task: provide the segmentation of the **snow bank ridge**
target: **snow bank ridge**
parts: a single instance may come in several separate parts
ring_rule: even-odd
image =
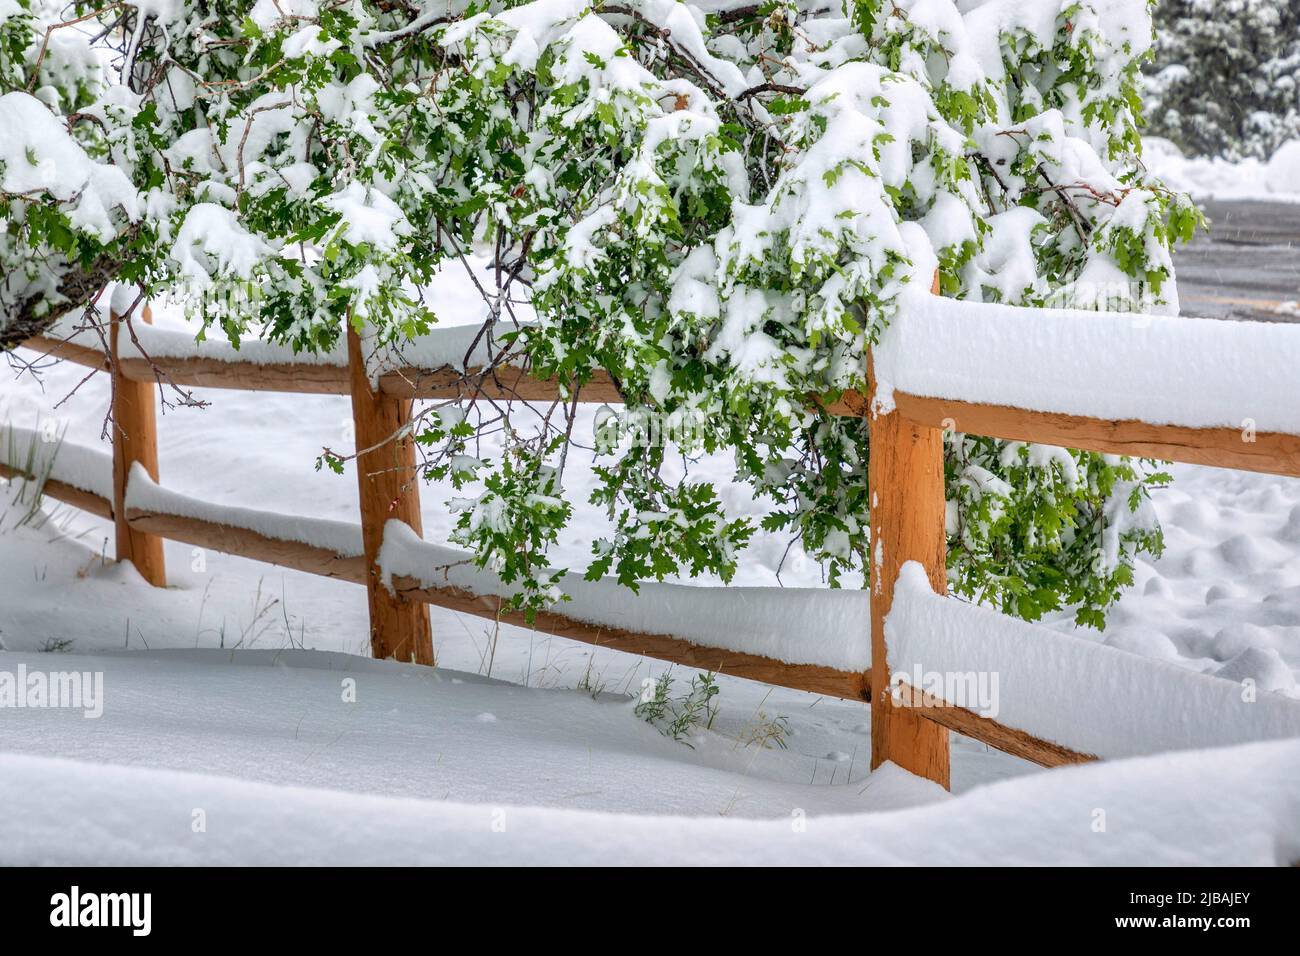
[[[649,865],[1137,865],[1286,865],[1300,861],[1300,741],[1281,741],[1067,768],[981,787],[955,799],[899,811],[808,818],[806,831],[795,833],[788,819],[752,820],[637,815],[529,807],[510,808],[506,832],[492,832],[493,807],[272,785],[217,776],[0,754],[0,863],[7,865],[311,865],[474,865],[543,863]],[[176,839],[175,809],[200,805],[227,824],[191,840]],[[1099,835],[1090,825],[1096,807],[1104,807],[1110,827]]]

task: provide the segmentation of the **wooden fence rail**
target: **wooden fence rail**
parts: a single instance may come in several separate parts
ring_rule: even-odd
[[[130,381],[156,385],[160,378],[178,386],[309,394],[350,395],[352,383],[348,365],[286,362],[253,363],[198,356],[179,357],[158,355],[147,358],[127,355],[118,360],[121,376]],[[508,366],[488,370],[472,366],[462,371],[447,367],[432,369],[405,367],[383,373],[379,380],[379,392],[398,398],[428,400],[454,400],[472,396],[498,400],[552,401],[558,396],[557,382],[532,376],[526,369]],[[45,357],[63,359],[88,368],[111,371],[113,361],[100,349],[47,336],[35,336],[23,345]],[[607,373],[599,373],[579,390],[579,401],[623,404],[623,397]]]
[[[524,624],[499,598],[397,578],[391,592],[379,582],[374,564],[386,519],[399,517],[419,533],[419,498],[410,443],[386,441],[409,420],[411,399],[515,398],[549,401],[559,396],[559,386],[520,369],[403,369],[383,375],[373,392],[360,361],[359,344],[349,339],[349,365],[241,362],[197,356],[143,358],[118,354],[118,321],[113,321],[110,354],[72,342],[37,337],[26,344],[41,353],[112,373],[114,386],[114,492],[112,502],[53,478],[43,482],[44,493],[115,521],[119,559],[131,559],[152,584],[165,583],[160,539],[169,538],[366,586],[369,592],[372,652],[378,657],[433,663],[427,603],[495,620]],[[364,554],[339,555],[329,550],[207,520],[126,508],[126,483],[136,462],[156,481],[158,468],[152,395],[160,373],[176,385],[352,396],[359,459],[358,472]],[[878,410],[868,396],[848,393],[827,408],[834,414],[869,417],[871,451],[872,523],[876,554],[871,566],[871,658],[880,677],[886,674],[885,618],[891,608],[898,571],[909,560],[921,562],[934,589],[941,594],[946,582],[942,430],[1300,477],[1300,435],[1264,432],[1244,441],[1236,429],[1157,425],[1137,420],[1112,421],[894,392],[889,412]],[[1096,758],[1005,725],[904,686],[891,690],[888,680],[814,665],[794,665],[757,655],[702,646],[669,634],[637,633],[586,623],[553,611],[540,613],[534,626],[546,632],[613,649],[818,693],[871,701],[873,768],[887,759],[945,786],[949,784],[949,729],[1048,767]],[[579,401],[618,404],[623,400],[610,377],[601,375],[580,391]],[[22,470],[0,462],[0,476],[22,477]]]

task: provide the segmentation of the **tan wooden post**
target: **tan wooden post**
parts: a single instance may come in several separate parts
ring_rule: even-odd
[[[155,482],[159,479],[155,396],[152,382],[129,380],[121,373],[119,341],[125,321],[110,311],[110,344],[112,363],[113,512],[117,561],[131,561],[149,584],[159,587],[166,587],[165,561],[162,538],[133,529],[127,522],[125,500],[128,481],[133,464],[140,463]],[[141,316],[145,322],[151,322],[151,312],[146,305]]]
[[[358,456],[356,462],[367,579],[372,657],[379,658],[434,665],[428,605],[399,596],[382,585],[376,564],[387,520],[396,519],[406,523],[419,535],[422,528],[414,443],[409,435],[394,440],[394,435],[411,421],[412,402],[371,389],[359,336],[349,325],[347,336],[351,398]]]
[[[946,553],[943,431],[907,420],[899,411],[877,415],[875,403],[876,382],[874,369],[869,356],[869,473],[872,556],[870,575],[872,683],[871,716],[873,769],[887,760],[947,788],[950,782],[949,730],[892,701],[884,629],[900,567],[909,559],[921,562],[936,593],[946,593]]]

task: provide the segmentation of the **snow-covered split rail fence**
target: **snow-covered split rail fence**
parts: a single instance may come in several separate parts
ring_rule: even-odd
[[[642,585],[640,598],[611,582],[564,581],[570,600],[528,622],[505,604],[508,591],[493,575],[469,571],[470,555],[420,541],[418,485],[408,443],[388,441],[410,419],[412,399],[513,399],[550,401],[561,395],[558,383],[533,377],[522,367],[492,365],[475,327],[448,327],[405,348],[396,371],[384,373],[374,391],[362,371],[359,344],[322,355],[299,355],[286,348],[252,341],[237,349],[225,342],[198,342],[183,332],[136,324],[107,353],[66,327],[61,338],[35,338],[26,344],[40,354],[115,373],[115,383],[145,395],[161,381],[180,386],[352,395],[358,448],[372,450],[358,464],[362,527],[205,503],[168,491],[159,484],[154,427],[113,428],[115,454],[124,460],[111,483],[85,477],[102,472],[89,450],[63,446],[53,472],[43,475],[43,493],[116,521],[120,558],[132,555],[125,542],[159,543],[164,537],[369,587],[373,654],[433,663],[426,605],[432,604],[634,654],[813,692],[861,700],[870,698],[865,594],[802,589],[700,588],[659,584]],[[619,403],[622,396],[608,376],[599,376],[579,390],[580,401]],[[791,640],[813,616],[819,621],[816,641]],[[36,470],[12,461],[0,474],[32,479]],[[135,433],[132,459],[115,451]],[[156,585],[164,582],[160,550],[153,565]],[[69,455],[78,465],[69,479],[61,466]],[[381,547],[389,557],[387,580],[381,581]],[[402,563],[413,554],[425,564]]]
[[[769,597],[665,585],[645,586],[640,600],[621,599],[601,582],[565,582],[571,602],[539,616],[534,625],[555,634],[652,657],[822,693],[872,699],[873,765],[888,760],[947,785],[949,728],[1048,766],[1111,756],[1112,748],[1028,721],[1002,723],[916,689],[912,699],[931,706],[899,707],[886,681],[870,689],[869,662],[891,660],[886,626],[903,563],[918,561],[935,593],[945,587],[943,431],[1300,476],[1300,326],[1228,323],[1131,314],[1032,309],[964,303],[910,290],[871,358],[870,395],[845,394],[828,410],[870,419],[873,547],[870,601],[838,607],[827,621],[821,611],[840,598],[818,594],[819,639],[799,648],[769,632],[798,598],[787,588]],[[431,603],[515,624],[499,582],[465,578],[466,559],[420,553],[419,528],[416,482],[376,482],[359,468],[363,513],[359,536],[345,547],[320,527],[294,531],[261,512],[195,509],[157,486],[157,464],[137,445],[114,471],[114,483],[102,494],[61,474],[44,476],[45,493],[115,519],[122,534],[173,538],[366,585],[371,594],[373,650],[377,655],[433,661],[427,629],[410,605]],[[184,333],[137,326],[110,358],[87,344],[52,337],[28,343],[43,353],[114,372],[116,382],[149,386],[163,376],[179,385],[353,395],[359,435],[393,435],[414,398],[553,400],[562,394],[560,383],[534,378],[524,367],[492,367],[472,328],[449,328],[414,344],[373,392],[347,352],[305,356],[266,343],[196,343]],[[616,384],[602,377],[581,388],[580,401],[621,403]],[[870,649],[858,623],[870,614]],[[12,460],[0,474],[26,474]]]
[[[1022,308],[954,301],[909,290],[870,359],[871,399],[862,410],[870,422],[873,549],[871,576],[872,657],[878,672],[872,695],[873,767],[887,760],[947,785],[949,728],[1047,765],[1218,742],[1300,734],[1300,704],[1276,700],[1232,705],[1243,689],[1221,679],[1171,672],[1117,651],[1050,632],[944,598],[946,549],[943,435],[946,431],[1300,477],[1300,326],[1227,322],[1134,314]],[[1003,678],[998,721],[915,685],[915,674],[990,674]],[[1230,714],[1226,727],[1213,724]]]
[[[866,595],[852,591],[827,592],[820,589],[704,588],[646,582],[638,597],[612,580],[592,582],[570,575],[560,585],[572,600],[528,623],[523,614],[505,607],[509,589],[491,573],[474,568],[468,552],[423,541],[407,523],[387,520],[377,565],[384,585],[406,600],[430,604],[637,655],[827,695],[866,700],[870,650],[861,623],[866,617]],[[139,464],[131,472],[125,498],[126,523],[135,531],[357,584],[367,584],[369,576],[361,526],[346,521],[301,517],[204,501],[164,488]],[[34,490],[112,520],[112,458],[103,452],[78,446],[42,443],[38,432],[11,429],[4,445],[19,452],[15,460],[0,464],[0,476],[33,482]],[[792,639],[815,617],[819,636],[813,641]]]
[[[1286,323],[1239,322],[1127,313],[1025,308],[945,299],[908,291],[874,355],[881,402],[909,419],[932,428],[1121,454],[1300,477],[1300,326]]]
[[[150,583],[162,587],[166,582],[161,536],[196,536],[193,528],[171,515],[132,515],[124,504],[130,472],[139,463],[156,483],[158,476],[154,388],[162,381],[179,387],[211,387],[351,395],[359,455],[357,465],[365,556],[362,579],[369,587],[372,652],[378,657],[433,664],[433,652],[426,604],[377,585],[373,570],[387,518],[396,517],[418,526],[420,512],[412,439],[401,433],[410,420],[412,399],[511,398],[529,400],[548,399],[559,391],[553,383],[538,382],[524,368],[493,365],[479,329],[455,326],[411,345],[372,389],[356,334],[349,335],[346,347],[321,355],[300,355],[281,347],[255,341],[237,349],[226,342],[199,343],[184,332],[152,328],[145,308],[144,324],[132,323],[128,336],[116,315],[111,315],[108,351],[64,320],[54,327],[53,336],[30,339],[25,345],[43,355],[65,359],[112,374],[114,478],[111,499],[118,558],[131,560]],[[245,553],[266,559],[285,550],[233,530],[217,536],[228,548],[242,545]],[[337,575],[334,561],[315,555],[283,555],[297,566]],[[598,401],[618,392],[607,379],[594,382],[582,397]],[[53,485],[47,491],[69,490]],[[197,535],[212,538],[207,529]]]
[[[870,657],[866,631],[867,597],[859,591],[812,588],[703,587],[643,581],[636,595],[611,577],[593,581],[568,573],[558,583],[567,600],[537,615],[531,626],[550,634],[697,668],[839,697],[866,700]],[[522,614],[504,606],[513,589],[492,573],[475,567],[466,551],[426,541],[405,523],[389,520],[377,564],[385,582],[400,594],[467,613],[529,627]]]

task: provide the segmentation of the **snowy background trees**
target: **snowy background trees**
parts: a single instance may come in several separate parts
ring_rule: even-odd
[[[1143,83],[1149,133],[1168,138],[1187,154],[1237,159],[1248,157],[1267,160],[1288,140],[1300,138],[1300,5],[1291,0],[1163,0],[1156,6],[1156,48]]]

